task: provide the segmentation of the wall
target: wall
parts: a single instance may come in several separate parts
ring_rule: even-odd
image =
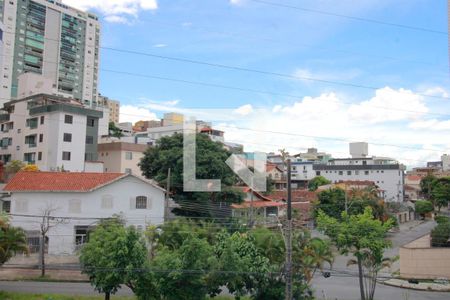
[[[400,275],[405,278],[428,279],[446,278],[450,279],[450,248],[430,248],[430,236],[426,235],[400,248]]]
[[[114,214],[122,214],[126,220],[127,225],[142,226],[137,228],[144,228],[150,224],[161,224],[164,219],[164,192],[157,188],[135,177],[129,176],[116,182],[103,187],[92,192],[84,193],[75,193],[71,192],[63,193],[13,193],[11,197],[11,211],[13,214],[36,215],[42,215],[43,210],[48,207],[55,208],[54,216],[80,218],[78,219],[71,219],[52,228],[49,232],[49,254],[72,254],[75,249],[75,231],[74,226],[91,226],[95,224],[99,218],[103,218],[110,217]],[[39,230],[39,218],[14,216],[11,222],[13,226],[19,226],[28,231]],[[150,199],[151,207],[148,209],[138,209],[132,208],[133,201],[134,197],[144,195]],[[113,197],[113,207],[109,209],[102,207],[102,197],[106,195]],[[69,209],[69,202],[78,199],[81,203],[79,213]],[[20,210],[17,204],[19,202],[26,202],[27,210]]]

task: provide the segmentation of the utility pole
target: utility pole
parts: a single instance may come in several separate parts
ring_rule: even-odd
[[[286,288],[285,293],[286,295],[285,300],[292,300],[292,202],[291,179],[291,161],[288,157],[287,162],[287,180],[288,184],[287,189],[287,213],[286,238],[286,265],[285,269],[286,273]]]
[[[253,178],[252,176],[251,183],[250,191],[251,195],[251,201],[250,206],[251,204],[250,214],[250,218],[249,227],[252,228],[253,228],[254,222],[254,209],[253,200],[254,202],[253,193]]]
[[[164,221],[167,222],[169,221],[169,207],[170,193],[171,175],[171,168],[168,168],[168,172],[167,176],[165,200],[164,215]]]

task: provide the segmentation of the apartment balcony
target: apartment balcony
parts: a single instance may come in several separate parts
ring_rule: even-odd
[[[33,148],[37,147],[37,144],[35,143],[32,143],[28,144],[29,149],[30,148]]]
[[[0,114],[0,122],[5,122],[10,121],[10,114]]]

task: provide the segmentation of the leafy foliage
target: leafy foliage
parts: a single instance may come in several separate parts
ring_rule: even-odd
[[[140,271],[146,263],[146,251],[145,243],[140,234],[134,227],[125,228],[122,221],[118,219],[110,219],[112,220],[103,221],[90,233],[89,242],[81,249],[80,262],[82,266],[82,272],[88,275],[91,283],[97,291],[105,293],[105,299],[108,299],[110,294],[114,294],[119,288],[121,284],[125,284],[133,290],[135,290],[139,279]]]
[[[8,163],[5,167],[5,172],[11,174],[17,173],[19,171],[25,167],[25,165],[22,161],[18,160],[12,160],[12,161]]]
[[[432,182],[432,189],[431,194],[434,201],[435,206],[437,206],[439,211],[443,206],[447,206],[449,202],[450,196],[450,177],[446,177],[442,178],[436,179]]]
[[[322,176],[316,176],[310,181],[309,181],[308,185],[308,189],[311,191],[315,191],[319,188],[318,187],[323,185],[330,184],[331,182],[331,181]]]
[[[122,133],[120,129],[120,128],[117,127],[114,122],[109,122],[108,127],[109,131],[109,135],[113,137],[120,138],[124,135]]]
[[[160,185],[165,186],[167,179],[168,169],[171,168],[171,190],[174,200],[182,207],[173,210],[176,214],[185,216],[208,217],[223,216],[223,211],[217,209],[217,205],[221,202],[230,203],[240,203],[243,198],[243,194],[231,187],[238,181],[235,175],[225,162],[231,154],[231,153],[224,149],[222,144],[211,141],[205,134],[197,134],[196,139],[196,175],[198,179],[220,179],[222,186],[222,192],[185,192],[183,189],[183,134],[176,134],[169,137],[164,137],[160,139],[157,146],[148,148],[145,153],[139,164],[144,176],[156,180]]]
[[[349,215],[343,211],[341,220],[327,215],[322,211],[319,212],[317,220],[319,230],[320,230],[330,237],[342,254],[346,254],[351,253],[356,257],[358,266],[360,281],[361,299],[373,299],[376,282],[376,276],[381,267],[383,267],[383,256],[384,250],[390,246],[390,242],[385,239],[387,231],[393,226],[389,220],[383,224],[380,220],[374,219],[372,209],[367,206],[362,214],[354,215]],[[364,284],[365,277],[370,281]],[[368,272],[369,276],[365,275],[365,270]]]
[[[33,164],[29,164],[25,166],[21,169],[22,171],[35,172],[39,171],[39,169],[37,165]]]
[[[419,200],[415,202],[415,212],[422,215],[433,211],[433,205],[430,201],[424,200]]]
[[[0,218],[0,266],[1,266],[10,259],[18,253],[28,253],[27,242],[25,232],[20,228],[10,226],[7,216],[1,215]]]
[[[450,235],[450,222],[444,222],[446,221],[438,223],[438,224],[431,232],[431,245],[434,247],[450,247],[450,241],[449,243]]]

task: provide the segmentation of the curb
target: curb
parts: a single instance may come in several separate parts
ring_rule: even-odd
[[[449,286],[445,289],[441,290],[437,290],[435,289],[422,287],[418,286],[408,285],[401,285],[390,283],[387,281],[380,281],[378,282],[384,285],[389,286],[406,289],[423,291],[434,292],[443,292],[445,293],[450,292],[450,286]],[[404,283],[408,284],[407,282]]]

